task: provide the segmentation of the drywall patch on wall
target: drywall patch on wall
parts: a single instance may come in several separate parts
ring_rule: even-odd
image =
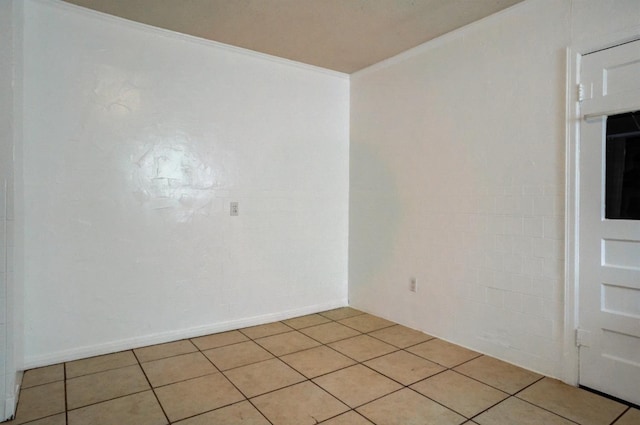
[[[139,147],[141,154],[132,155],[132,168],[133,196],[145,207],[155,210],[169,210],[178,222],[188,221],[195,215],[209,215],[216,187],[221,187],[217,174],[206,157],[200,155],[192,149],[186,135],[176,135],[163,141],[147,143]]]

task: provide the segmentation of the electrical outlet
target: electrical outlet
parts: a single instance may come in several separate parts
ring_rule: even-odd
[[[239,214],[239,206],[238,202],[231,202],[230,205],[230,216],[238,216]]]
[[[411,278],[410,281],[409,290],[412,292],[416,293],[417,291],[417,282],[416,278]]]

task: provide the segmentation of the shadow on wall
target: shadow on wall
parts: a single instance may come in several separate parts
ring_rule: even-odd
[[[398,234],[400,222],[402,218],[402,205],[394,176],[380,154],[370,146],[352,142],[350,149],[350,193],[349,216],[349,283],[357,286],[374,284],[376,276],[380,275],[389,264],[393,264],[394,247]]]

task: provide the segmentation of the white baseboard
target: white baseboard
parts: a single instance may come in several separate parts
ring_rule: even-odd
[[[100,355],[106,354],[152,345],[185,339],[257,325],[324,311],[349,305],[347,298],[325,303],[274,313],[199,326],[185,329],[158,333],[138,337],[112,341],[94,345],[80,347],[39,356],[25,357],[24,368],[29,369]]]
[[[5,421],[9,420],[13,418],[15,414],[15,410],[17,402],[17,400],[15,396],[11,396],[6,399],[5,400],[4,410],[3,415],[0,420],[1,421]]]
[[[14,392],[11,394],[6,394],[4,405],[0,407],[4,409],[0,414],[0,422],[6,421],[12,419],[15,415],[18,399],[20,389],[22,380],[23,372],[16,372],[16,382],[14,388]]]

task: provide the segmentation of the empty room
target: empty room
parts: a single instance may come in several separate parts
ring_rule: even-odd
[[[0,0],[0,421],[18,425],[188,425],[219,424],[284,425],[531,424],[640,425],[640,1],[627,0]]]

